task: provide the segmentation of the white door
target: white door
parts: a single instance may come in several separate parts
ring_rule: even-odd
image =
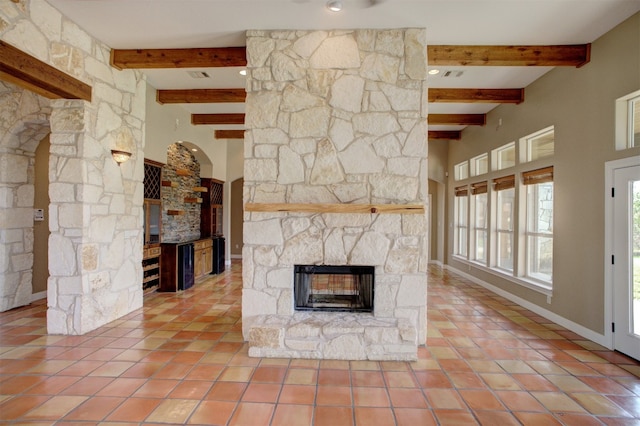
[[[640,361],[640,164],[628,167],[618,168],[613,171],[614,194],[613,201],[613,277],[614,333],[614,348]]]

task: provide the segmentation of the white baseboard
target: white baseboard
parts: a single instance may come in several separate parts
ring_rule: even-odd
[[[31,302],[34,302],[38,300],[45,299],[47,296],[47,291],[41,291],[43,292],[33,293],[31,296]]]
[[[441,267],[444,267],[444,265],[441,261],[437,260],[429,260],[428,263],[431,264]]]
[[[521,306],[583,337],[607,348],[612,349],[609,340],[605,335],[598,333],[539,306],[497,287],[478,278],[445,264],[444,268],[451,272],[461,276]]]

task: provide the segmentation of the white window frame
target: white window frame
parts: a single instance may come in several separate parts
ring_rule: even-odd
[[[520,156],[520,163],[528,163],[534,161],[545,160],[554,156],[554,152],[550,154],[532,159],[532,144],[531,142],[537,139],[550,133],[554,133],[555,131],[554,126],[550,126],[548,127],[533,133],[525,136],[519,140]],[[554,136],[554,149],[555,151],[555,134]]]
[[[511,142],[491,151],[491,163],[493,171],[498,171],[513,167],[517,164],[516,150],[516,146],[515,142]],[[514,157],[513,164],[505,166],[502,165],[501,154],[506,151],[512,149],[514,153],[513,156]]]
[[[469,245],[469,228],[468,224],[469,216],[469,194],[461,196],[454,196],[454,215],[455,219],[454,236],[454,250],[453,255],[467,259],[469,251],[468,249]],[[464,241],[461,241],[461,230],[464,230]],[[461,204],[464,204],[464,212],[461,212]]]
[[[616,150],[622,150],[640,147],[640,146],[634,146],[634,102],[640,101],[640,89],[616,100],[615,105],[615,146]]]
[[[460,163],[459,163],[454,166],[454,180],[457,181],[464,180],[468,178],[469,176],[469,163],[468,161],[464,161]]]
[[[504,271],[510,274],[514,274],[515,270],[517,250],[515,249],[516,245],[515,237],[516,215],[516,206],[517,200],[515,187],[511,188],[499,190],[494,190],[495,194],[495,208],[493,212],[495,216],[495,251],[492,251],[493,257],[492,265],[497,269]],[[502,208],[501,195],[507,194],[510,191],[513,195],[511,205],[510,227],[503,225],[500,220],[501,214],[499,210]],[[505,235],[508,236],[511,244],[511,268],[506,267],[500,263],[501,243],[501,236]]]
[[[469,172],[471,177],[482,175],[488,173],[489,169],[489,157],[487,153],[482,154],[477,156],[470,159],[469,164],[470,162],[470,168]],[[481,162],[486,162],[486,166],[484,170],[479,170]]]
[[[524,239],[523,243],[524,247],[524,278],[533,281],[550,290],[553,288],[553,250],[551,260],[551,277],[548,279],[543,275],[532,272],[531,257],[531,241],[535,238],[546,238],[551,240],[553,246],[553,219],[555,207],[554,187],[552,182],[546,182],[537,184],[525,185],[523,189],[523,197],[525,201],[525,208]],[[541,185],[552,184],[552,192],[551,231],[549,232],[531,229],[531,225],[535,219],[531,218],[532,210],[530,204],[532,201],[528,191],[533,190],[539,192]],[[540,213],[540,207],[538,206],[535,213],[537,217]],[[535,198],[538,198],[536,194]]]

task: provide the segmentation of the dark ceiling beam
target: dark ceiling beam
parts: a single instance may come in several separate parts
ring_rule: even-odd
[[[79,99],[91,102],[92,86],[74,78],[26,53],[0,40],[0,79],[4,80],[36,93],[50,99]]]
[[[428,139],[433,140],[461,140],[461,131],[428,131]]]
[[[428,91],[428,102],[435,103],[508,103],[518,104],[524,101],[524,89],[467,89],[435,88],[430,88]]]
[[[509,46],[483,45],[429,45],[427,49],[428,65],[433,66],[571,66],[580,67],[590,61],[590,44],[582,44],[578,45],[531,45]]]
[[[227,47],[225,48],[196,48],[174,49],[112,49],[110,55],[110,64],[117,69],[149,69],[172,68],[197,68],[246,66],[246,47]]]
[[[216,139],[244,139],[244,130],[215,130],[214,134]]]
[[[234,114],[191,114],[191,123],[194,125],[212,125],[235,124],[244,124],[245,117],[245,113],[238,113]]]
[[[486,123],[486,114],[428,114],[428,125],[473,125],[484,126]]]
[[[245,88],[231,88],[229,89],[195,89],[173,90],[157,90],[156,94],[157,102],[161,104],[170,103],[244,103],[246,96]]]
[[[427,47],[428,55],[428,64],[432,66],[448,65],[453,66],[573,66],[580,67],[590,61],[590,44],[580,44],[578,45],[519,45],[508,46],[490,45],[431,45]],[[145,49],[111,49],[111,65],[119,69],[133,68],[138,69],[163,68],[196,68],[246,66],[246,47],[229,47],[225,48]]]

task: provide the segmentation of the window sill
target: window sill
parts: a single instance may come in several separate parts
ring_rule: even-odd
[[[478,270],[484,272],[494,275],[500,278],[513,283],[519,285],[547,296],[551,297],[553,293],[553,289],[548,285],[543,284],[539,282],[522,277],[515,277],[499,269],[494,268],[490,268],[476,262],[464,258],[457,255],[453,255],[454,259]]]

